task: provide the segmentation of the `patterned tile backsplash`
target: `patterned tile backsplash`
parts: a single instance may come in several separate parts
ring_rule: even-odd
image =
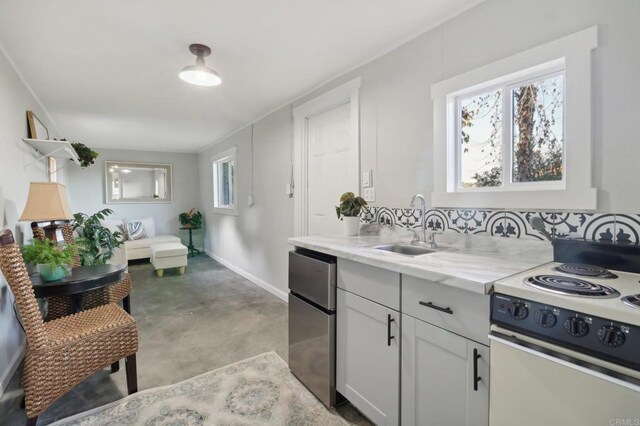
[[[590,240],[640,244],[640,214],[630,214],[558,212],[543,212],[471,209],[429,209],[426,215],[427,229],[439,232],[449,232],[544,240],[545,236],[531,226],[530,222],[533,217],[538,216],[544,224],[548,233],[554,238],[582,238]],[[371,207],[361,215],[364,223],[377,223],[390,226],[400,226],[406,228],[420,228],[421,210],[380,207]]]

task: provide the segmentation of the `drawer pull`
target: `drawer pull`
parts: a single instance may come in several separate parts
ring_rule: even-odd
[[[436,305],[431,302],[429,302],[419,301],[419,304],[423,306],[443,312],[449,314],[453,314],[453,312],[450,307],[448,307],[444,308]]]
[[[395,339],[395,337],[391,335],[391,323],[395,321],[396,320],[392,318],[391,314],[388,314],[387,323],[387,345],[390,346],[391,346],[391,340],[394,339]]]

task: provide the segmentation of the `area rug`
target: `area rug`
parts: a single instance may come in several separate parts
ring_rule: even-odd
[[[345,425],[349,424],[336,413],[325,408],[290,372],[287,364],[273,351],[235,363],[176,384],[143,391],[98,408],[58,421],[53,425],[154,425],[225,425]]]

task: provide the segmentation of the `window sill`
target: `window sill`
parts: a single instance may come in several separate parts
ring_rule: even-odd
[[[595,210],[597,206],[597,188],[581,188],[579,189],[551,190],[499,191],[459,192],[433,192],[432,197],[432,206],[437,207],[468,208],[480,208],[529,209],[540,210],[544,209],[565,210]]]
[[[212,207],[212,213],[215,214],[221,214],[225,215],[238,216],[238,212],[237,208],[218,208],[214,207],[213,209]]]

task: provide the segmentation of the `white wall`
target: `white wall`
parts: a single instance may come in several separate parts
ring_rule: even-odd
[[[256,205],[248,207],[251,184],[251,127],[244,129],[218,145],[200,154],[200,182],[202,208],[207,224],[205,247],[229,266],[234,266],[252,275],[259,280],[275,287],[279,296],[283,297],[287,290],[287,252],[289,248],[285,239],[293,234],[293,200],[285,192],[285,185],[289,182],[291,171],[290,152],[291,142],[290,107],[285,107],[257,123],[254,128],[254,146],[253,159],[254,177],[253,192]],[[212,213],[213,200],[212,191],[212,155],[237,146],[238,216]]]
[[[71,208],[74,213],[79,211],[90,214],[107,207],[115,211],[111,218],[137,219],[150,216],[155,218],[156,234],[179,234],[178,214],[193,208],[199,208],[198,158],[196,154],[121,150],[97,149],[100,154],[94,165],[84,169],[78,167],[68,168],[68,188]],[[105,204],[105,177],[104,168],[105,161],[123,161],[172,164],[173,190],[173,203],[141,203]],[[89,145],[91,141],[83,141]]]
[[[11,229],[19,242],[23,242],[22,230],[26,231],[24,241],[31,238],[29,223],[18,224],[18,219],[26,203],[30,181],[48,181],[44,160],[29,167],[25,166],[37,158],[33,151],[21,139],[28,136],[26,116],[26,110],[32,110],[48,129],[51,137],[59,137],[48,116],[15,71],[4,53],[0,44],[0,185],[4,198],[4,211],[0,211],[4,219],[5,227]],[[20,353],[20,348],[24,341],[24,335],[15,317],[12,306],[13,297],[4,277],[0,273],[0,395],[10,379]],[[60,183],[65,182],[65,174],[62,170],[58,175]],[[63,165],[63,161],[59,160],[59,166]]]
[[[638,83],[640,27],[636,24],[640,13],[640,2],[624,0],[607,1],[601,0],[489,0],[368,64],[338,78],[312,94],[296,101],[297,105],[357,76],[361,76],[361,170],[372,169],[377,199],[375,205],[393,207],[408,207],[411,196],[418,191],[429,195],[433,188],[432,156],[433,124],[430,88],[433,83],[597,24],[601,38],[593,60],[593,84],[594,184],[600,190],[599,211],[625,213],[640,213],[640,199],[637,195],[638,161],[640,150],[635,128],[640,87]],[[286,257],[281,244],[293,231],[291,223],[293,205],[283,192],[287,180],[290,145],[288,107],[256,123],[256,136],[256,146],[260,146],[272,136],[270,145],[263,148],[274,161],[265,162],[255,169],[255,182],[270,182],[251,209],[246,207],[248,170],[246,166],[248,129],[243,130],[202,153],[200,158],[203,208],[207,210],[208,221],[217,225],[208,229],[205,244],[214,254],[284,291],[286,287]],[[207,158],[235,144],[239,147],[240,210],[238,218],[211,214],[211,178]],[[289,220],[287,226],[262,221],[258,227],[253,212],[260,212],[260,216]]]

